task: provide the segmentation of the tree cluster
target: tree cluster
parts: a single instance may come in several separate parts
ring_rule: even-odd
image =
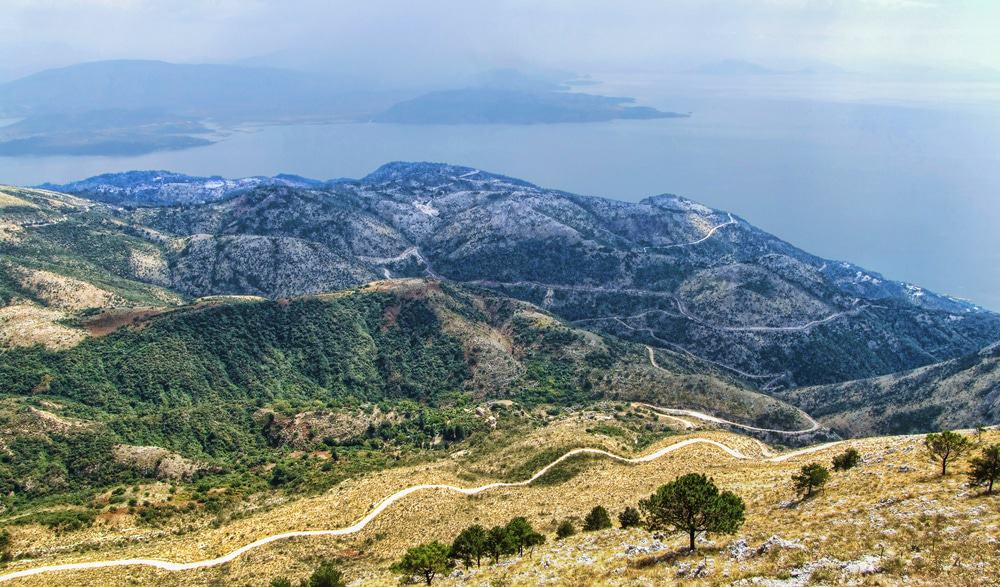
[[[421,576],[428,586],[435,577],[448,571],[454,567],[456,561],[461,561],[467,569],[474,565],[481,566],[484,557],[497,564],[503,556],[516,554],[522,557],[525,551],[545,542],[545,537],[534,529],[525,517],[515,517],[506,524],[487,528],[478,524],[463,529],[454,539],[450,547],[440,542],[435,541],[410,548],[401,560],[393,568],[406,577]]]

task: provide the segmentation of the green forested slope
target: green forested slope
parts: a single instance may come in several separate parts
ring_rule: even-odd
[[[0,399],[11,426],[0,437],[9,454],[0,468],[0,487],[43,492],[102,483],[118,474],[110,456],[93,467],[69,464],[80,445],[91,445],[88,455],[108,454],[114,444],[159,446],[224,471],[243,471],[284,452],[283,440],[296,435],[279,427],[320,413],[359,414],[393,446],[423,445],[443,435],[462,436],[485,425],[470,407],[488,399],[515,399],[521,406],[575,405],[603,398],[648,400],[699,408],[754,423],[797,421],[794,409],[706,372],[705,367],[665,356],[660,363],[672,371],[652,369],[642,347],[570,328],[532,306],[491,293],[476,292],[436,282],[412,281],[385,283],[337,294],[284,301],[210,300],[155,316],[101,337],[90,337],[72,348],[54,351],[39,346],[6,350],[0,357]],[[324,436],[298,441],[298,447],[322,446]],[[375,407],[392,417],[374,417]]]

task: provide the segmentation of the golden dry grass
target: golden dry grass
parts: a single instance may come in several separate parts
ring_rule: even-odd
[[[388,568],[408,547],[434,539],[449,541],[460,529],[474,523],[490,526],[524,514],[549,540],[530,556],[440,581],[440,585],[487,585],[505,578],[515,585],[650,585],[676,582],[681,565],[710,559],[712,571],[707,577],[683,580],[684,584],[729,584],[744,578],[794,578],[795,570],[812,561],[828,558],[846,562],[877,555],[881,572],[858,576],[831,564],[814,572],[813,583],[960,585],[991,584],[1000,570],[997,535],[1000,530],[1000,496],[980,497],[965,486],[964,463],[955,464],[952,475],[941,479],[914,436],[856,440],[784,462],[738,461],[708,445],[694,445],[649,463],[628,466],[605,459],[589,459],[576,475],[558,484],[493,490],[471,498],[443,491],[420,492],[393,505],[361,532],[346,538],[299,538],[263,547],[221,567],[174,573],[134,567],[43,575],[14,583],[26,585],[266,585],[275,576],[304,577],[324,558],[336,558],[348,578],[363,585],[395,585],[399,579]],[[59,537],[38,527],[18,527],[14,532],[15,548],[39,554],[33,561],[16,561],[7,570],[57,563],[138,557],[185,561],[215,557],[258,538],[283,531],[336,528],[354,523],[381,497],[413,484],[429,482],[471,486],[504,476],[543,448],[588,445],[628,454],[628,440],[586,433],[602,415],[590,413],[562,419],[506,445],[488,445],[430,464],[385,471],[344,482],[323,495],[275,504],[218,527],[192,522],[192,527],[157,530],[138,526],[129,515]],[[723,488],[735,491],[747,501],[747,522],[736,536],[713,536],[698,554],[677,553],[686,539],[676,535],[665,538],[666,549],[652,555],[624,556],[626,546],[650,541],[646,531],[613,529],[557,541],[553,533],[558,520],[583,517],[595,504],[604,504],[613,514],[649,495],[660,485],[688,472],[706,472]],[[809,501],[796,502],[790,478],[805,462],[825,462],[848,445],[861,451],[865,463],[849,472],[835,473],[827,486]],[[801,542],[803,549],[782,549],[736,562],[724,548],[739,537],[754,548],[773,535]],[[747,437],[724,432],[699,431],[696,436],[718,440],[750,454],[759,455],[761,446]],[[668,437],[643,453],[685,439],[689,435]],[[999,442],[1000,433],[990,430],[983,441]]]
[[[0,210],[9,207],[23,207],[36,209],[39,208],[35,204],[6,192],[0,186]]]
[[[49,307],[67,310],[79,310],[89,308],[104,308],[121,302],[120,298],[111,292],[102,289],[81,280],[47,271],[19,266],[11,265],[8,270],[22,288],[30,292]]]
[[[29,346],[40,344],[52,349],[60,349],[74,346],[85,338],[86,334],[83,330],[64,325],[60,322],[67,318],[68,314],[60,310],[45,308],[29,302],[22,302],[0,308],[0,348],[10,346]]]

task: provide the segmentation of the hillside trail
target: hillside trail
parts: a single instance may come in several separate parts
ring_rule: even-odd
[[[799,410],[800,414],[810,422],[810,427],[798,430],[785,430],[756,427],[738,423],[697,411],[685,409],[665,408],[641,402],[633,402],[635,405],[639,405],[668,416],[686,416],[717,424],[721,424],[749,431],[762,432],[793,436],[807,434],[820,429],[820,424],[806,412]],[[651,366],[657,369],[664,370],[656,361],[654,349],[647,345],[646,349]]]
[[[827,443],[778,455],[756,458],[716,440],[695,437],[683,440],[638,457],[631,458],[596,448],[579,448],[568,451],[540,469],[527,479],[514,482],[497,482],[475,487],[467,488],[444,484],[421,484],[408,487],[389,495],[380,501],[364,516],[354,524],[346,527],[326,530],[293,531],[270,535],[245,545],[217,558],[188,562],[174,562],[156,559],[135,558],[41,566],[12,572],[0,576],[1,582],[43,574],[69,571],[130,566],[146,566],[168,571],[185,571],[213,567],[231,562],[247,552],[275,542],[302,537],[335,536],[345,536],[358,533],[393,504],[416,492],[429,491],[446,491],[470,496],[495,489],[524,487],[531,484],[568,459],[584,454],[604,457],[623,464],[636,465],[654,461],[676,451],[699,444],[714,447],[729,457],[740,461],[771,462],[781,462],[829,448],[844,441]],[[688,415],[711,421],[722,420],[694,411],[686,411]],[[644,404],[658,410],[666,409]]]

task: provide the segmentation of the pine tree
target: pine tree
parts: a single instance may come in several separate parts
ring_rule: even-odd
[[[811,496],[813,492],[824,484],[828,479],[830,474],[828,469],[817,463],[811,463],[802,467],[799,473],[793,476],[797,492],[802,494],[807,498]]]
[[[503,555],[516,553],[518,549],[517,544],[511,535],[506,526],[495,526],[489,530],[486,543],[486,551],[492,559],[494,563],[498,563],[500,559]]]
[[[435,576],[447,572],[454,566],[449,556],[449,547],[439,542],[435,541],[408,549],[404,556],[393,568],[406,577],[411,577],[415,575],[422,575],[427,585],[431,585]]]
[[[941,476],[947,475],[947,466],[949,462],[961,456],[971,450],[972,444],[966,437],[952,431],[944,431],[940,433],[932,433],[927,435],[924,443],[932,459],[941,463]]]
[[[545,541],[543,536],[535,531],[525,517],[516,517],[509,522],[505,527],[510,543],[516,547],[519,556],[523,556],[524,547],[532,547]]]
[[[645,514],[648,529],[652,531],[674,529],[688,533],[690,550],[695,551],[695,537],[700,532],[733,534],[744,522],[745,505],[742,499],[728,491],[720,492],[712,480],[704,475],[691,473],[680,477],[674,481],[662,486],[647,499],[640,502],[640,507]]]
[[[968,473],[970,479],[970,483],[974,485],[987,485],[986,494],[991,494],[994,482],[1000,477],[1000,444],[994,444],[994,445],[984,448],[980,457],[976,457],[971,460],[972,467]]]
[[[455,539],[451,547],[450,557],[454,559],[462,560],[466,567],[470,567],[473,560],[475,561],[477,567],[481,565],[481,558],[487,552],[486,547],[488,536],[487,530],[482,525],[473,525],[463,530]]]

